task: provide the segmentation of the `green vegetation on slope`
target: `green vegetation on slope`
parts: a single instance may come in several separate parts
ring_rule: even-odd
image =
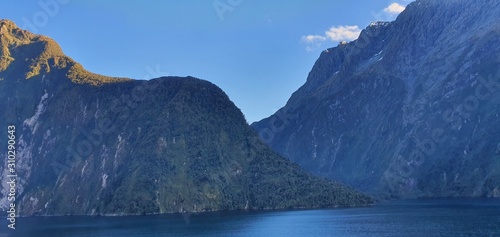
[[[100,76],[85,71],[81,66],[62,54],[54,42],[18,29],[10,25],[9,47],[4,55],[12,58],[0,72],[0,106],[5,109],[0,111],[0,124],[16,124],[19,154],[18,158],[20,183],[19,203],[22,215],[52,215],[141,214],[195,211],[323,207],[368,205],[373,202],[370,198],[340,184],[305,174],[298,166],[278,155],[260,141],[246,122],[242,114],[221,89],[208,82],[193,78],[162,78],[149,81],[138,81]],[[5,138],[0,136],[0,143],[6,144]],[[0,162],[0,169],[6,164]]]

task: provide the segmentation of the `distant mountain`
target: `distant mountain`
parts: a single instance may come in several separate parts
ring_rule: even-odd
[[[363,30],[358,40],[325,50],[316,62],[304,85],[293,94],[285,106],[272,116],[251,125],[275,151],[298,163],[309,172],[344,182],[362,190],[388,197],[471,196],[500,197],[500,0],[419,0],[408,5],[394,22],[375,22]]]
[[[186,78],[172,77],[144,81],[107,77],[87,72],[82,66],[63,54],[59,46],[51,38],[32,34],[16,27],[12,21],[2,20],[0,24],[0,132],[1,155],[2,187],[0,197],[0,209],[7,210],[9,189],[6,179],[10,173],[7,164],[8,125],[15,125],[16,157],[16,206],[19,215],[109,215],[249,209],[304,208],[371,205],[372,199],[340,184],[306,174],[299,166],[278,155],[261,142],[246,122],[241,112],[218,87],[208,82],[190,77]]]

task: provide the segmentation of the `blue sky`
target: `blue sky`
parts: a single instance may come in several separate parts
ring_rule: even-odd
[[[135,0],[113,1],[91,0],[19,0],[0,2],[0,17],[12,20],[20,27],[51,37],[59,43],[66,54],[82,64],[89,71],[110,76],[119,76],[137,79],[148,79],[161,76],[193,76],[210,81],[222,88],[236,105],[241,109],[249,123],[259,120],[270,115],[285,104],[292,93],[305,83],[308,74],[322,50],[336,46],[339,41],[356,39],[360,29],[364,29],[371,22],[381,20],[393,20],[410,0],[302,0],[290,1],[248,0],[183,0],[147,1]]]

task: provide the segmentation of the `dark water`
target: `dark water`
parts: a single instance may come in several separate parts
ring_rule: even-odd
[[[410,236],[421,236],[425,237],[442,236],[458,237],[463,236],[500,236],[500,200],[484,199],[442,199],[438,200],[425,200],[397,201],[382,203],[369,208],[313,210],[212,213],[189,215],[176,214],[156,216],[116,217],[72,217],[26,218],[18,219],[17,230],[11,235],[0,234],[0,236],[90,236],[94,237],[109,236],[248,236],[283,236],[287,237],[300,236],[343,236],[347,237]]]

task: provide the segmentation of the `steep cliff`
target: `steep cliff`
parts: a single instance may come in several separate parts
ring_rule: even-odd
[[[252,125],[272,148],[310,172],[344,182],[362,190],[386,196],[401,197],[434,196],[500,196],[500,30],[498,22],[500,15],[500,2],[492,0],[467,1],[463,0],[419,0],[410,4],[394,22],[376,22],[367,27],[355,41],[325,50],[320,56],[310,73],[305,84],[292,95],[285,107],[270,117]]]

